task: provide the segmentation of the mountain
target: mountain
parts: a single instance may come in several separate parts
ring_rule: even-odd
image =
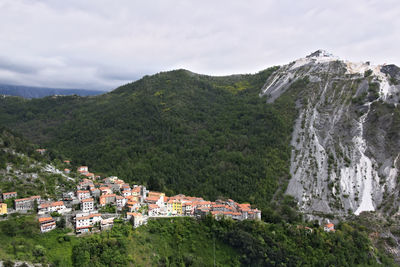
[[[116,175],[127,181],[146,185],[153,190],[162,190],[169,194],[183,193],[213,199],[220,197],[232,198],[240,202],[248,201],[263,209],[270,208],[272,198],[280,199],[288,182],[289,174],[291,132],[297,112],[295,108],[293,96],[289,94],[283,96],[273,104],[265,104],[265,99],[259,97],[260,89],[268,78],[277,68],[271,68],[255,74],[214,77],[196,74],[185,70],[177,70],[144,77],[140,80],[103,95],[92,97],[66,96],[27,100],[15,97],[0,98],[0,123],[22,134],[33,142],[55,150],[67,157],[80,160],[98,173]],[[270,212],[264,212],[269,216],[281,215],[273,206]]]
[[[80,238],[69,234],[67,229],[58,229],[46,234],[39,234],[35,217],[15,215],[0,223],[0,259],[29,261],[60,266],[128,266],[132,265],[155,266],[209,266],[215,261],[217,265],[284,266],[393,266],[393,261],[381,252],[392,254],[399,263],[400,224],[396,224],[398,152],[398,90],[399,70],[395,65],[373,66],[368,63],[357,64],[341,60],[324,51],[317,52],[283,66],[270,68],[255,74],[215,77],[196,74],[186,70],[177,70],[148,76],[105,94],[91,97],[71,96],[56,96],[32,99],[11,96],[0,98],[0,123],[23,135],[12,148],[4,147],[3,152],[20,153],[29,164],[41,165],[23,156],[35,157],[34,146],[23,140],[33,141],[49,151],[50,159],[57,168],[65,156],[88,166],[98,174],[116,175],[129,182],[144,184],[152,190],[164,191],[168,195],[182,193],[211,199],[232,198],[240,202],[249,202],[263,211],[263,221],[242,221],[183,218],[152,220],[146,225],[135,229],[117,219],[111,231]],[[47,189],[42,194],[52,195],[47,186],[68,186],[67,182],[52,175],[48,182],[44,173],[35,190]],[[322,217],[335,220],[335,232],[325,232],[316,220]],[[18,170],[19,158],[12,162],[3,157],[6,166]],[[307,221],[303,220],[298,208],[307,215]],[[25,183],[24,179],[16,177],[17,185]],[[4,140],[14,138],[7,131]],[[15,179],[10,171],[9,182]],[[362,212],[374,209],[375,213]],[[11,183],[1,186],[11,188]]]
[[[398,204],[398,172],[400,113],[398,105],[400,69],[394,65],[372,65],[368,62],[355,63],[342,60],[321,49],[309,55],[283,66],[271,68],[255,74],[212,77],[181,70],[160,73],[123,86],[107,94],[89,98],[72,96],[26,100],[18,98],[7,97],[0,100],[0,122],[35,142],[72,158],[79,158],[99,172],[118,175],[127,180],[146,184],[154,190],[203,196],[210,199],[225,197],[253,203],[264,210],[264,216],[278,216],[274,200],[282,201],[285,192],[294,197],[300,209],[307,214],[332,214],[340,217],[375,210],[387,214],[396,214]],[[291,198],[286,197],[285,203],[293,207]],[[285,209],[288,217],[294,214]]]
[[[24,86],[14,85],[0,84],[0,95],[19,96],[25,98],[40,98],[53,95],[69,95],[90,96],[99,95],[105,93],[105,91],[94,90],[76,89],[49,88],[44,87],[40,87]]]
[[[281,67],[274,74],[270,76],[262,89],[261,95],[268,97],[268,102],[272,102],[283,94],[290,92],[292,84],[300,80],[306,80],[296,102],[299,113],[297,117],[291,142],[292,148],[290,173],[292,177],[286,192],[298,200],[300,208],[305,212],[319,212],[343,215],[353,213],[357,215],[364,211],[380,211],[393,214],[398,211],[399,174],[400,132],[400,110],[398,105],[400,97],[400,69],[394,65],[372,65],[368,62],[364,63],[354,63],[342,60],[324,51],[319,50],[308,56]]]

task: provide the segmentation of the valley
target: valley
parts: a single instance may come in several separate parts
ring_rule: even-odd
[[[0,256],[9,260],[33,261],[35,255],[29,252],[31,247],[41,246],[42,255],[37,262],[87,266],[94,260],[101,266],[110,265],[110,258],[116,258],[115,265],[203,266],[212,264],[215,242],[218,249],[216,260],[219,266],[253,265],[260,266],[288,265],[390,266],[400,261],[398,245],[400,241],[398,169],[400,116],[400,70],[394,65],[375,66],[368,63],[354,63],[342,60],[321,50],[283,66],[274,67],[252,74],[215,77],[197,74],[183,69],[159,73],[122,86],[109,93],[93,97],[53,96],[30,100],[9,96],[0,98],[0,122],[3,126],[0,179],[1,193],[17,191],[20,198],[38,195],[53,203],[73,201],[64,207],[74,210],[68,227],[53,227],[63,216],[51,220],[52,231],[40,235],[38,221],[41,208],[8,215],[0,224],[1,236],[7,241],[0,248]],[[23,248],[12,251],[13,240],[20,240],[25,234],[17,229],[10,233],[7,229],[12,224],[30,224],[29,240],[21,243]],[[83,228],[101,230],[102,220],[110,226],[107,230],[83,237],[75,236]],[[69,248],[67,255],[51,254],[63,245]],[[98,212],[114,216],[94,220]],[[56,243],[53,248],[46,245],[46,238]],[[101,256],[99,246],[110,254]],[[94,170],[75,171],[87,166]],[[206,244],[204,253],[200,251],[201,244]],[[76,224],[80,217],[87,221]]]

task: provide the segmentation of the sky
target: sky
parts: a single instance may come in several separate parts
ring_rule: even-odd
[[[225,75],[241,73],[254,73],[272,66],[285,64],[305,56],[318,49],[324,49],[341,58],[357,62],[370,61],[377,64],[388,63],[400,64],[400,1],[396,0],[333,0],[329,1],[311,0],[292,1],[284,0],[215,1],[169,0],[120,0],[116,1],[100,0],[50,0],[46,1],[26,0],[0,0],[0,83],[7,84],[49,87],[112,90],[119,86],[157,72],[183,68],[198,73],[212,75]]]

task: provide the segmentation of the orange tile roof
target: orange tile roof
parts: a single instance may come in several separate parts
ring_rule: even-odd
[[[140,187],[136,187],[132,189],[132,192],[140,192],[141,188]]]
[[[150,204],[148,205],[149,209],[154,209],[159,208],[158,205],[154,204]]]
[[[84,199],[80,201],[82,202],[92,202],[95,200],[92,198],[87,198],[89,199]]]
[[[43,223],[48,221],[52,221],[54,219],[51,217],[43,217],[38,219],[39,223]]]
[[[146,201],[155,201],[155,202],[159,200],[160,198],[161,197],[151,196],[153,197],[148,197],[147,196]]]
[[[26,201],[27,200],[31,200],[31,198],[22,198],[20,199],[15,199],[15,202]]]
[[[64,202],[62,201],[57,201],[55,202],[43,203],[38,207],[42,208],[53,207],[60,206],[64,206]]]

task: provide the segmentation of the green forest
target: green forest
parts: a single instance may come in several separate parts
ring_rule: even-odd
[[[0,223],[0,258],[10,261],[17,259],[38,263],[48,263],[52,266],[204,266],[212,266],[215,260],[216,266],[356,266],[394,266],[393,262],[374,248],[368,238],[366,230],[346,223],[339,224],[336,233],[327,233],[317,226],[309,225],[312,231],[290,224],[275,224],[253,221],[235,222],[231,220],[216,221],[211,216],[199,221],[191,218],[182,218],[151,220],[147,225],[135,229],[129,224],[117,220],[113,229],[100,234],[78,237],[70,234],[69,230],[60,229],[44,234],[39,233],[38,226],[33,216],[14,216],[8,220]]]
[[[259,97],[260,89],[275,68],[271,68],[255,74],[214,77],[195,74],[185,70],[172,71],[144,77],[138,81],[121,87],[107,94],[94,97],[51,97],[29,100],[9,96],[0,100],[0,123],[21,133],[32,141],[88,166],[94,171],[106,175],[116,175],[129,182],[145,184],[152,190],[163,191],[168,195],[180,193],[204,197],[211,200],[221,197],[231,198],[241,202],[249,202],[265,211],[273,212],[276,208],[270,204],[273,199],[280,199],[289,179],[290,143],[292,127],[296,114],[294,102],[297,90],[293,90],[279,98],[274,104],[266,104],[266,99]],[[299,80],[292,86],[302,88],[307,81]]]

